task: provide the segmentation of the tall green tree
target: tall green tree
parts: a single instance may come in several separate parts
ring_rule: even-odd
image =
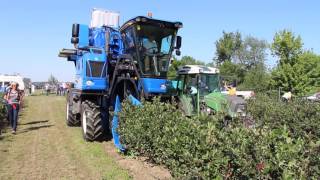
[[[266,41],[250,36],[245,37],[243,41],[242,36],[239,32],[228,32],[230,33],[223,32],[223,36],[216,42],[216,56],[215,61],[219,68],[222,75],[226,81],[231,82],[235,80],[240,84],[246,80],[246,85],[249,85],[249,82],[255,83],[256,82],[261,82],[261,79],[268,79],[266,70],[265,66],[266,56],[267,55],[266,51],[268,47],[268,43]],[[246,78],[247,72],[250,77]],[[252,86],[248,86],[248,88],[252,88]],[[246,88],[246,86],[242,86]],[[254,76],[259,75],[260,76]],[[267,77],[261,77],[266,76]]]
[[[244,81],[245,71],[245,70],[241,64],[232,63],[231,61],[227,61],[225,62],[219,66],[220,74],[226,82],[230,83],[236,81],[238,85],[240,82],[240,84]]]
[[[48,83],[51,85],[57,85],[59,81],[58,80],[58,79],[51,74],[48,79]]]
[[[292,32],[287,30],[282,30],[284,31],[277,32],[274,37],[271,49],[273,55],[278,57],[279,59],[279,65],[281,66],[285,64],[287,64],[294,65],[298,59],[299,55],[301,55],[303,51],[302,48],[303,44],[300,36],[295,36]]]
[[[272,73],[272,79],[271,84],[272,82],[273,87],[281,87],[285,91],[291,91],[298,95],[302,95],[311,92],[318,91],[320,87],[320,56],[313,53],[314,52],[307,51],[298,56],[294,65],[292,65],[289,63],[284,63],[280,66],[275,69]]]
[[[258,64],[247,71],[244,77],[243,83],[240,85],[239,89],[243,89],[252,90],[260,92],[267,90],[269,89],[271,77],[270,75],[263,64]]]
[[[291,32],[287,30],[283,30],[275,34],[271,49],[274,56],[278,56],[279,60],[278,66],[273,70],[272,75],[272,79],[271,83],[274,88],[281,87],[285,91],[290,91],[298,95],[302,95],[315,90],[319,87],[320,75],[320,57],[312,52],[308,51],[303,51],[303,44],[300,36],[296,36]]]
[[[265,63],[267,54],[266,52],[268,47],[268,43],[264,40],[261,40],[252,36],[246,36],[243,42],[242,48],[243,47],[240,52],[240,58],[239,58],[241,62],[240,63],[244,65],[247,70],[249,70],[252,68],[254,68],[256,70],[265,70],[263,67]]]
[[[240,32],[227,32],[223,31],[223,36],[215,43],[216,49],[216,59],[215,57],[216,64],[220,65],[221,64],[227,61],[236,61],[237,59],[238,51],[242,49],[242,40]]]

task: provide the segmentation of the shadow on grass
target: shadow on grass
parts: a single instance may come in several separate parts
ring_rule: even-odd
[[[22,125],[30,125],[34,124],[43,123],[49,122],[49,120],[43,120],[39,121],[34,121],[26,123],[19,124]]]
[[[55,125],[42,125],[44,126],[40,126],[30,127],[25,129],[21,129],[23,130],[17,132],[17,134],[27,133],[28,132],[41,129],[44,128],[49,128]]]

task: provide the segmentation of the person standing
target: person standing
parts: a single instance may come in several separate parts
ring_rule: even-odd
[[[290,91],[285,93],[284,94],[282,97],[286,102],[290,102],[292,97],[292,93]]]
[[[12,130],[12,133],[15,134],[17,129],[18,119],[18,113],[19,111],[22,98],[22,96],[21,92],[18,88],[18,83],[14,82],[11,85],[11,87],[6,94],[4,98],[7,101],[8,105],[7,104],[8,110],[8,116]]]
[[[236,87],[232,85],[228,86],[226,85],[226,81],[224,87],[225,89],[228,93],[228,95],[233,96],[237,95],[236,94]]]
[[[59,83],[57,84],[56,85],[56,95],[59,96],[60,96],[61,92],[60,86],[61,87]]]
[[[50,85],[47,83],[45,86],[46,95],[48,96],[50,92]]]
[[[67,89],[67,83],[63,82],[62,84],[62,88],[63,96],[65,96]]]

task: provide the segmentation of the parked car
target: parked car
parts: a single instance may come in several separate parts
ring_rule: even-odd
[[[241,97],[247,100],[248,99],[253,98],[255,95],[254,91],[236,91],[236,96]],[[228,91],[222,91],[223,94],[228,94]]]
[[[314,102],[320,102],[320,92],[318,92],[314,94],[305,98],[308,100]]]

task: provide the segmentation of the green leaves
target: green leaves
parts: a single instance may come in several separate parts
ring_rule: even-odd
[[[296,62],[300,54],[302,54],[302,46],[303,44],[300,36],[296,37],[295,36],[292,32],[287,30],[283,30],[275,34],[271,48],[272,54],[279,57],[280,61],[280,65],[287,64],[294,65]]]
[[[1,124],[3,120],[4,119],[6,114],[5,113],[5,108],[6,108],[4,103],[0,102],[0,126],[1,128]],[[4,96],[4,94],[2,93],[0,93],[0,98],[3,98]]]
[[[236,80],[237,84],[241,84],[240,88],[253,90],[258,91],[267,89],[269,79],[266,71],[265,64],[266,59],[268,44],[266,41],[250,36],[243,38],[240,32],[223,32],[223,36],[216,42],[216,56],[214,60],[219,68],[222,76],[224,80],[230,83]]]
[[[241,120],[236,119],[227,127],[223,126],[223,116],[207,117],[198,117],[187,118],[173,105],[162,103],[158,98],[151,102],[143,102],[143,107],[134,107],[128,103],[124,103],[121,115],[120,131],[123,141],[133,154],[147,156],[153,162],[167,166],[175,177],[179,179],[221,179],[225,178],[256,179],[296,179],[317,178],[320,174],[319,142],[320,134],[319,116],[320,104],[311,104],[303,101],[290,104],[281,103],[266,96],[257,96],[255,100],[249,102],[248,112],[253,116],[257,127],[249,129],[244,127]]]
[[[303,44],[300,36],[295,36],[292,32],[287,30],[284,30],[277,33],[274,38],[271,49],[273,55],[279,57],[279,63],[277,67],[273,70],[272,74],[272,78],[271,85],[276,88],[278,87],[282,87],[284,91],[289,91],[293,92],[297,95],[303,95],[307,93],[313,92],[318,90],[320,86],[319,80],[320,76],[320,57],[312,52],[308,51],[304,52],[302,48]]]
[[[241,50],[243,47],[242,40],[240,32],[234,32],[236,33],[231,32],[227,33],[228,32],[223,32],[223,36],[215,43],[216,45],[216,53],[217,59],[216,57],[217,64],[221,64],[227,61],[231,61],[233,56],[235,56],[239,50]]]
[[[277,68],[272,72],[272,82],[271,82],[274,87],[283,87],[283,91],[293,91],[296,95],[301,95],[319,90],[320,84],[320,56],[317,55],[311,52],[305,52],[299,56],[294,65],[288,64],[283,64]]]

